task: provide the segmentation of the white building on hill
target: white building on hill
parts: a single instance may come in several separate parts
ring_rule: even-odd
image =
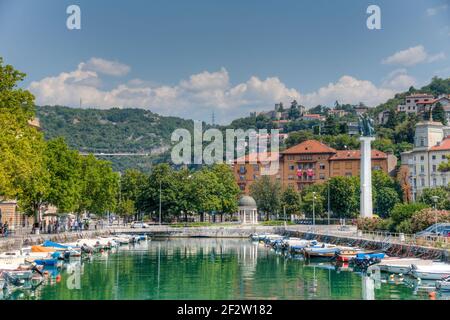
[[[425,188],[443,186],[447,186],[450,181],[450,172],[440,172],[438,169],[440,163],[447,161],[446,155],[450,155],[450,127],[446,127],[439,122],[431,121],[423,121],[416,125],[414,146],[413,150],[401,153],[401,158],[402,164],[407,165],[409,169],[410,177],[410,182],[412,194],[414,200],[420,195],[421,191]]]

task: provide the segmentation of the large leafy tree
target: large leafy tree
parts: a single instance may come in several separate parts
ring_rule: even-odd
[[[434,188],[427,188],[423,189],[421,194],[418,199],[418,203],[419,202],[423,203],[432,208],[436,205],[436,209],[443,210],[450,210],[450,193],[448,188],[444,187],[436,187]],[[436,199],[436,203],[434,202],[433,197],[438,197],[434,199]]]
[[[375,213],[382,217],[388,217],[390,213],[393,208],[400,200],[402,198],[401,187],[397,181],[396,181],[383,171],[378,170],[372,172],[373,198],[373,208]]]
[[[284,190],[281,197],[281,203],[282,207],[286,210],[286,214],[288,215],[297,214],[301,211],[301,198],[300,193],[295,190],[292,186],[290,186]]]
[[[236,183],[233,173],[231,169],[228,165],[224,164],[217,164],[212,167],[212,172],[218,177],[219,185],[217,191],[220,201],[220,214],[232,214],[237,212],[238,208],[237,204],[240,191],[239,187]],[[223,220],[223,215],[221,220]]]
[[[350,218],[355,217],[358,210],[359,198],[359,182],[357,177],[347,177],[337,176],[339,177],[334,177],[329,180],[329,185],[330,207],[336,217],[343,217]]]
[[[84,212],[102,215],[115,209],[117,202],[117,195],[120,185],[119,175],[113,171],[110,163],[106,161],[96,159],[92,154],[82,158],[81,169],[82,180],[81,183],[81,199],[77,211],[80,213]]]
[[[37,179],[36,175],[40,175],[43,169],[42,154],[44,148],[43,143],[43,136],[37,129],[29,125],[29,121],[34,117],[34,97],[29,91],[20,89],[16,86],[25,78],[25,74],[16,70],[10,65],[4,65],[2,57],[0,60],[0,195],[0,199],[18,197],[24,190],[27,185],[28,181]],[[41,191],[41,187],[35,187]]]
[[[45,156],[45,163],[47,171],[50,175],[50,182],[48,196],[48,202],[56,206],[59,212],[73,212],[78,206],[81,199],[82,181],[81,168],[82,160],[78,152],[69,148],[62,137],[48,141]]]
[[[271,178],[271,177],[267,175],[263,175],[250,186],[250,193],[257,203],[258,209],[265,213],[266,213],[266,219],[268,220],[270,215],[275,213],[279,211],[280,206],[281,188],[280,182]]]

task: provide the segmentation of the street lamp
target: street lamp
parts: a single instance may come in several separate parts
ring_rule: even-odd
[[[161,203],[162,204],[161,200],[162,188],[161,179],[159,182],[159,225],[161,225],[162,211],[162,207]]]
[[[438,221],[437,216],[437,203],[439,199],[439,196],[435,196],[437,195],[431,197],[434,204],[435,218],[435,223],[436,225]]]
[[[315,228],[315,206],[316,192],[313,192],[313,225]]]

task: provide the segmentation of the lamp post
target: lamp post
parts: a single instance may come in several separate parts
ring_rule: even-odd
[[[313,192],[313,225],[315,228],[315,206],[316,192]]]
[[[435,218],[435,224],[439,223],[438,222],[437,215],[437,201],[439,200],[439,196],[433,196],[431,197],[432,199],[434,204]]]
[[[162,188],[161,179],[159,182],[159,225],[161,225],[162,211],[162,207],[161,203],[162,205],[161,198],[162,192]]]

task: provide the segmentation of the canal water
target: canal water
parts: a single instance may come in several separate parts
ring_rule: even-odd
[[[429,299],[428,292],[417,286],[411,278],[406,282],[388,281],[375,277],[368,277],[344,267],[339,269],[327,262],[314,261],[306,262],[297,258],[287,258],[262,245],[256,244],[248,240],[191,238],[189,239],[159,240],[148,241],[135,245],[123,246],[115,251],[100,254],[82,262],[75,261],[65,265],[60,271],[56,271],[49,281],[32,292],[21,292],[11,296],[12,299],[40,299],[44,300],[67,299],[219,299],[394,299]]]

